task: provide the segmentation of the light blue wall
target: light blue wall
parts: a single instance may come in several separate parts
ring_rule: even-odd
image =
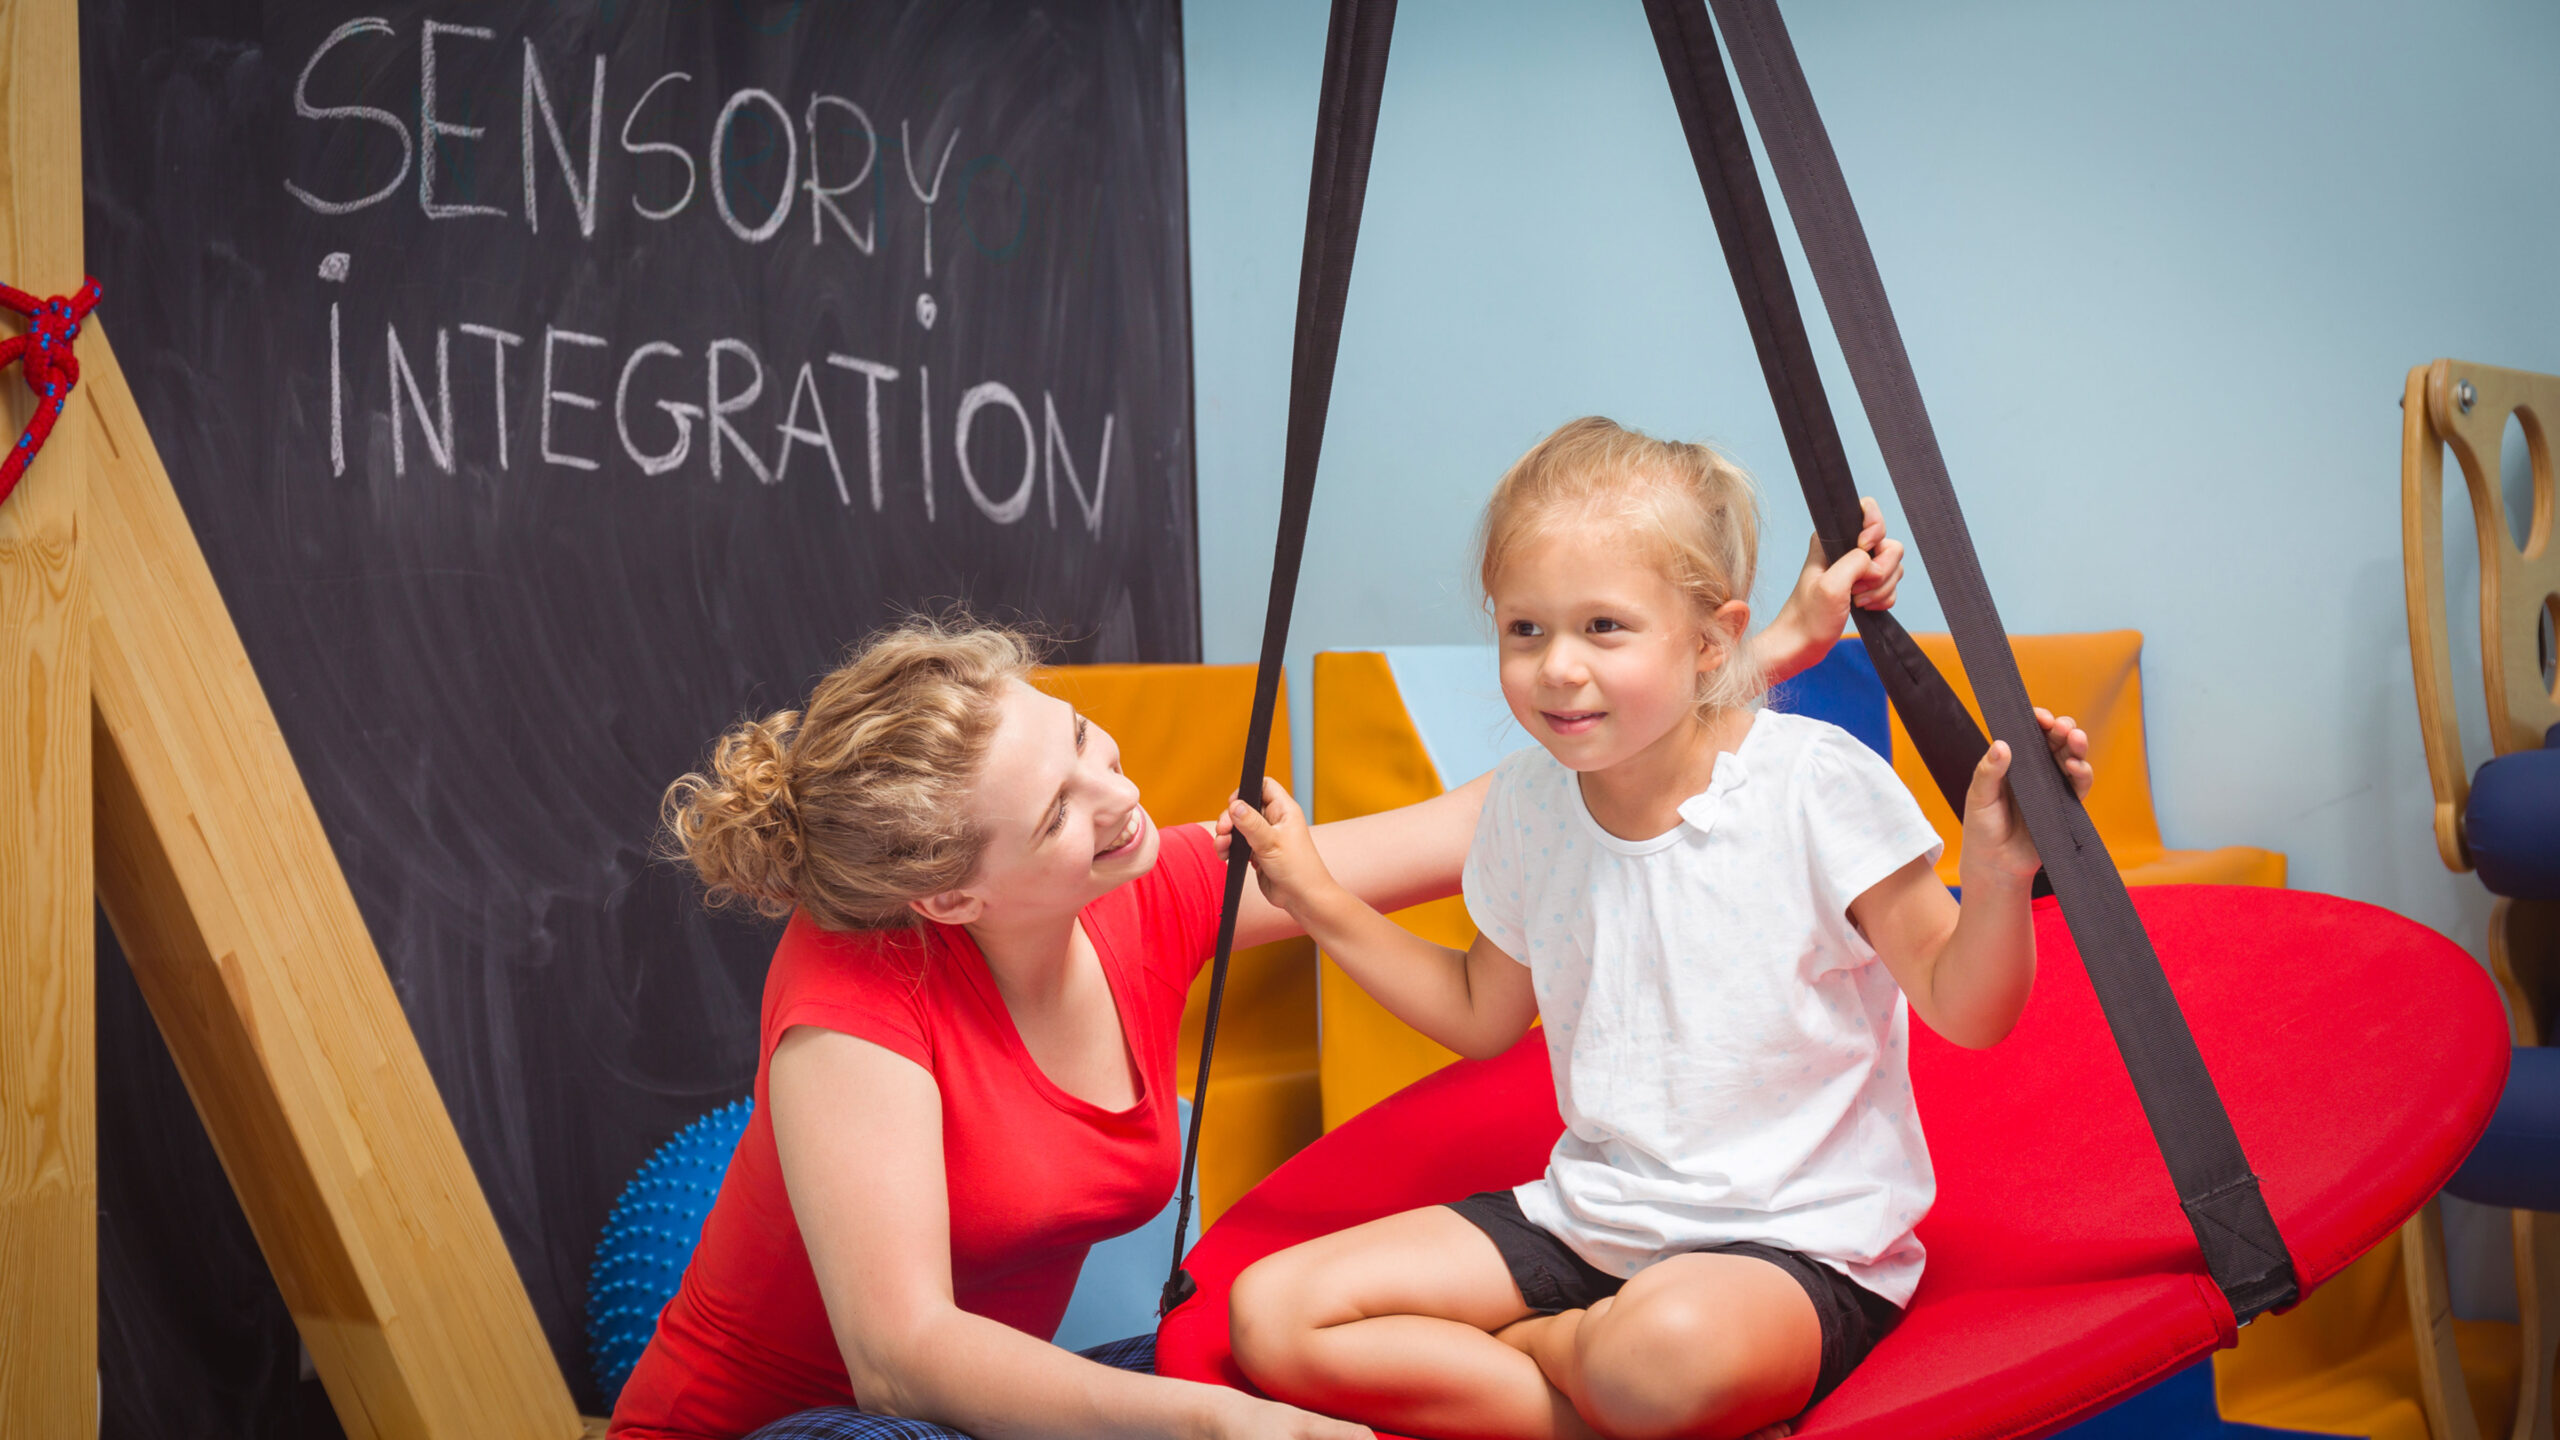
[[[2133,627],[2144,631],[2156,807],[2172,845],[2255,843],[2289,853],[2296,884],[2384,903],[2479,947],[2486,901],[2433,857],[2399,585],[2396,400],[2407,367],[2440,355],[2560,371],[2560,8],[2544,3],[2034,3],[1799,0],[1785,11],[1863,214],[2007,624],[2021,632]],[[1763,478],[1771,518],[1760,598],[1775,602],[1809,528],[1637,3],[1405,0],[1390,74],[1292,649],[1303,724],[1306,655],[1317,648],[1484,639],[1465,577],[1465,538],[1482,497],[1506,464],[1555,422],[1589,411],[1727,447]],[[1248,661],[1257,651],[1274,522],[1293,302],[1326,9],[1312,0],[1195,0],[1186,13],[1206,655]],[[1865,487],[1890,495],[1843,373],[1827,373]],[[1905,620],[1937,629],[1936,602],[1921,583],[1906,589]]]

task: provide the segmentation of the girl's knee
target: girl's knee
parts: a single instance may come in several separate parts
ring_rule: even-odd
[[[1705,1297],[1662,1293],[1639,1305],[1619,1305],[1606,1324],[1587,1324],[1578,1339],[1583,1394],[1576,1398],[1586,1421],[1607,1440],[1661,1440],[1700,1435],[1745,1435],[1795,1412],[1810,1391],[1810,1370],[1798,1385],[1793,1364],[1736,1334],[1728,1316],[1719,1314]]]
[[[1239,1366],[1257,1386],[1280,1399],[1307,1389],[1311,1379],[1308,1341],[1323,1321],[1317,1310],[1323,1292],[1307,1256],[1292,1248],[1263,1258],[1240,1273],[1229,1292],[1230,1344]]]
[[[1686,1368],[1689,1359],[1717,1354],[1725,1340],[1723,1319],[1708,1298],[1678,1291],[1652,1293],[1633,1300],[1623,1294],[1607,1298],[1592,1307],[1580,1337],[1586,1364],[1607,1356],[1607,1362],[1630,1373]]]
[[[1665,1305],[1637,1312],[1626,1308],[1609,1323],[1587,1323],[1577,1336],[1576,1354],[1582,1393],[1576,1398],[1586,1420],[1607,1440],[1647,1440],[1696,1433],[1726,1409],[1728,1389],[1710,1339],[1683,1306]]]
[[[1585,1393],[1578,1408],[1591,1428],[1606,1440],[1679,1440],[1683,1437],[1747,1433],[1737,1421],[1748,1394],[1704,1365],[1672,1374],[1586,1374]],[[1762,1421],[1756,1420],[1746,1428],[1755,1430]]]

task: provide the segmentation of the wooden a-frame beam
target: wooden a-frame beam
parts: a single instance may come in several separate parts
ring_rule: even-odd
[[[93,322],[78,342],[84,380],[42,454],[0,511],[0,1317],[0,1434],[86,1437],[98,1424],[93,906],[102,902],[350,1437],[571,1440],[585,1430],[249,661],[103,332]],[[39,296],[73,293],[83,280],[78,23],[76,0],[0,0],[0,279]],[[0,376],[0,445],[13,441],[33,410],[27,387]]]
[[[87,628],[90,556],[83,522],[86,436],[65,422],[0,510],[0,1430],[11,1436],[92,1436],[98,1425],[93,942]],[[0,5],[0,280],[39,296],[73,293],[83,276],[77,17],[75,0],[8,0]],[[14,369],[0,374],[0,445],[14,444],[33,411],[32,396]]]
[[[101,326],[88,335],[75,429],[87,431],[91,480],[83,541],[92,567],[97,891],[347,1433],[352,1437],[573,1440],[583,1428],[514,1266],[216,585]]]

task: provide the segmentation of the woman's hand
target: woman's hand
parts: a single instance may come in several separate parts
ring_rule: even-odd
[[[1814,537],[1794,588],[1777,617],[1753,640],[1754,654],[1773,685],[1819,662],[1842,634],[1854,609],[1885,610],[1892,607],[1903,571],[1904,545],[1888,536],[1878,503],[1873,498],[1862,498],[1863,525],[1854,548],[1826,567],[1819,536]]]
[[[1376,1440],[1370,1428],[1236,1391],[1221,1389],[1219,1402],[1213,1416],[1210,1440]]]
[[[1339,888],[1316,848],[1308,823],[1295,801],[1277,781],[1266,776],[1261,811],[1235,798],[1216,824],[1222,854],[1239,833],[1252,852],[1257,881],[1265,898],[1289,913],[1302,926],[1310,925],[1310,911],[1331,899]]]
[[[1966,886],[1971,886],[1977,873],[1987,879],[2004,878],[2019,882],[2030,881],[2042,863],[2006,780],[2012,755],[2005,741],[1995,741],[1977,766],[1966,799],[1961,865]],[[2079,795],[2086,797],[2095,775],[2088,760],[2088,735],[2068,716],[2058,717],[2040,707],[2034,711],[2054,758]]]

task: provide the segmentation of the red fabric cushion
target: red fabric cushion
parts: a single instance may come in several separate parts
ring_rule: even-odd
[[[1937,1205],[1920,1229],[1929,1266],[1906,1319],[1849,1381],[1798,1424],[1797,1435],[1840,1437],[2030,1437],[2051,1432],[2233,1341],[2233,1314],[2209,1278],[2058,909],[2038,905],[2039,985],[2017,1031],[1989,1051],[1965,1052],[1914,1025],[1913,1076],[1940,1183]],[[2328,1279],[2398,1226],[2446,1181],[2485,1127],[2504,1082],[2509,1049],[2503,1008],[2481,965],[2435,932],[2377,907],[2315,894],[2243,887],[2142,888],[2133,895],[2308,1289]],[[1534,1178],[1559,1130],[1542,1037],[1535,1032],[1502,1058],[1450,1066],[1364,1113],[1292,1159],[1209,1228],[1187,1263],[1201,1291],[1162,1325],[1159,1373],[1245,1386],[1227,1348],[1226,1291],[1245,1264],[1289,1244],[1380,1216]]]

